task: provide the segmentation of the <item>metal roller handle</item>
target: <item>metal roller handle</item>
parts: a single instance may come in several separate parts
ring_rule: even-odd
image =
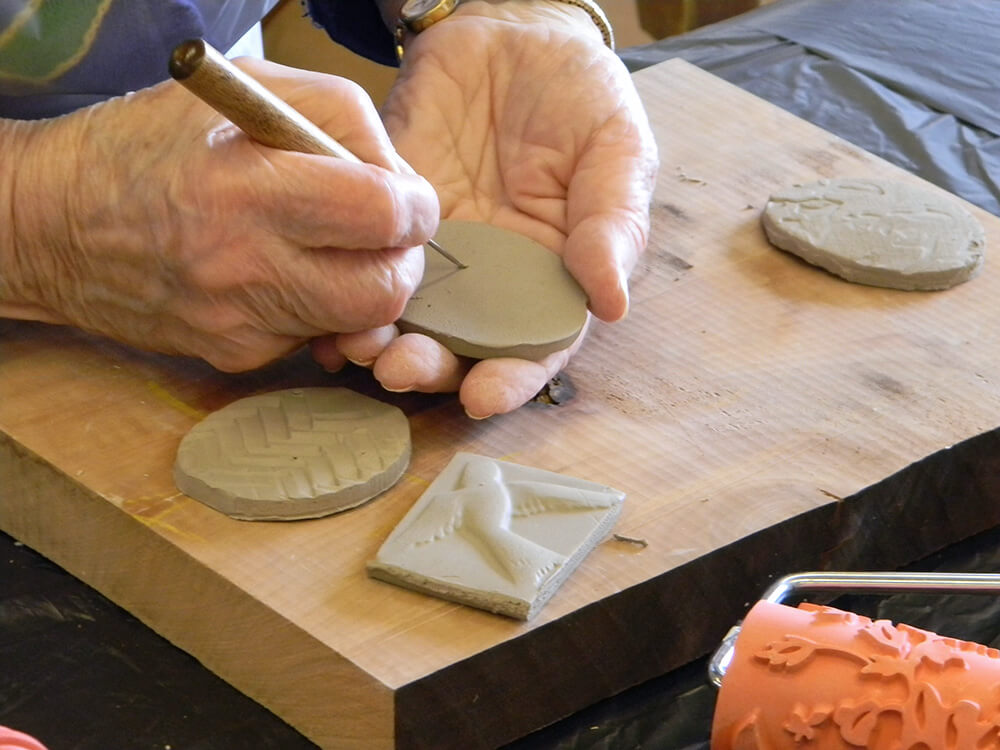
[[[881,572],[804,572],[783,577],[770,586],[760,599],[773,603],[783,603],[791,594],[808,592],[881,594],[905,592],[944,594],[1000,594],[1000,574],[981,573]],[[731,628],[710,660],[708,668],[709,681],[717,687],[721,687],[722,680],[734,654],[735,643],[740,631],[740,624]]]

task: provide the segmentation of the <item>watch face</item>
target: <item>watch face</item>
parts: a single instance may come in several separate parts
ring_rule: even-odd
[[[420,18],[436,8],[439,5],[443,4],[443,0],[407,0],[401,10],[401,15],[408,19]]]

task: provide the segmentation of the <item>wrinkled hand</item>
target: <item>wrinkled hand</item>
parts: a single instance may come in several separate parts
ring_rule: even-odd
[[[603,44],[597,29],[583,10],[563,3],[466,2],[451,16],[408,41],[404,65],[384,109],[384,120],[398,150],[437,188],[444,218],[482,221],[523,233],[558,253],[588,295],[590,312],[607,322],[621,319],[628,311],[627,278],[647,242],[649,201],[657,165],[656,147],[643,109],[625,67]],[[373,368],[375,376],[388,390],[457,391],[467,414],[477,419],[511,411],[532,398],[567,362],[580,343],[537,362],[512,359],[493,359],[474,362],[456,357],[434,341],[416,334],[399,335],[394,326],[312,342],[316,359],[334,370],[347,359]]]
[[[17,161],[10,193],[15,221],[0,231],[0,315],[76,325],[143,348],[202,357],[224,371],[250,369],[287,354],[316,335],[374,328],[396,320],[423,273],[421,245],[436,229],[440,207],[430,183],[416,176],[395,152],[371,101],[350,81],[249,60],[238,63],[371,165],[281,151],[257,145],[177,83],[169,82],[49,122],[12,124],[0,129]]]

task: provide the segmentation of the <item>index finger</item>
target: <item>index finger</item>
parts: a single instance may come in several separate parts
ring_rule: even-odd
[[[368,93],[357,83],[348,79],[316,72],[296,69],[274,63],[250,59],[239,59],[238,66],[298,111],[363,163],[372,164],[403,174],[416,174],[392,145],[383,123]]]

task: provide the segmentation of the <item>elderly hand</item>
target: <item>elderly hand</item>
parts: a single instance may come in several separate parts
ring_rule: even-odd
[[[0,204],[11,207],[12,222],[0,222],[0,316],[76,325],[142,348],[201,357],[223,370],[246,370],[280,357],[319,334],[370,329],[395,321],[421,278],[423,259],[419,247],[436,229],[440,208],[434,190],[398,157],[370,100],[357,85],[345,80],[247,59],[239,64],[370,164],[274,150],[255,143],[173,81],[47,122],[0,121],[0,137],[5,169],[0,170]]]
[[[556,252],[587,293],[592,314],[606,321],[620,320],[628,311],[627,278],[648,240],[649,202],[657,166],[656,148],[644,110],[625,67],[602,42],[601,35],[585,11],[563,2],[464,2],[453,15],[408,40],[401,74],[384,108],[384,120],[397,149],[437,188],[444,218],[482,221],[523,233]],[[477,362],[459,359],[432,340],[415,334],[401,335],[391,326],[372,331],[313,341],[315,358],[333,370],[346,359],[373,367],[376,378],[389,390],[457,391],[468,415],[482,418],[514,410],[534,396],[567,362],[580,343],[537,362],[496,358]]]

